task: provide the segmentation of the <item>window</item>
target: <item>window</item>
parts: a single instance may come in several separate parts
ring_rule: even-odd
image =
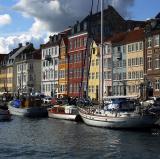
[[[136,51],[140,50],[139,49],[139,46],[137,42],[136,44]]]
[[[151,57],[147,57],[147,64],[148,68],[146,69],[152,69],[152,58]]]
[[[57,71],[53,72],[55,73],[54,76],[55,74],[55,79],[58,78],[58,72]]]
[[[92,60],[92,66],[96,65],[95,64],[95,60]]]
[[[131,46],[131,51],[134,52],[135,50],[135,45],[133,43]]]
[[[140,42],[139,45],[139,50],[143,50],[143,42]]]
[[[73,55],[70,55],[69,60],[70,63],[74,62],[73,61]]]
[[[143,71],[140,71],[140,78],[143,79]]]
[[[59,60],[55,59],[55,66],[58,65],[58,61]]]
[[[128,72],[128,79],[131,79],[131,72]]]
[[[126,60],[123,60],[123,67],[126,67]]]
[[[140,65],[143,65],[143,57],[140,57],[139,61],[140,59]]]
[[[107,79],[107,72],[104,72],[103,77],[105,79]]]
[[[155,84],[155,88],[156,90],[160,90],[160,79],[159,79],[157,80],[156,80]]]
[[[92,73],[92,79],[96,78],[95,77],[95,73]]]
[[[147,46],[150,47],[152,46],[152,39],[153,38],[149,37],[147,42]]]
[[[94,86],[92,86],[92,93],[94,93]]]
[[[131,66],[131,59],[128,59],[128,66]]]
[[[97,71],[96,73],[96,79],[100,78],[99,77],[99,73]]]
[[[92,54],[95,54],[95,48],[92,49]]]
[[[160,68],[160,57],[158,55],[155,59],[154,64],[155,67],[153,68],[158,69]]]
[[[88,46],[87,45],[87,37],[84,37],[84,47]]]
[[[155,35],[154,38],[154,46],[159,46],[159,35]]]
[[[132,61],[132,66],[135,66],[135,58],[133,58]]]
[[[99,65],[99,59],[96,59],[96,66]]]
[[[70,41],[70,50],[72,50],[72,41]]]
[[[123,79],[126,79],[126,72],[123,72]]]

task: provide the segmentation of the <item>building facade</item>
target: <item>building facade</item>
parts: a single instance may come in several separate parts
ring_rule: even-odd
[[[86,81],[87,83],[86,75],[88,70],[87,65],[88,65],[87,61],[88,57],[88,53],[89,49],[87,49],[88,43],[89,42],[87,29],[87,25],[84,21],[84,23],[77,23],[72,29],[71,35],[70,35],[68,39],[69,41],[69,47],[68,51],[69,59],[69,94],[67,94],[71,97],[81,97],[85,96],[87,90],[86,89]]]
[[[49,42],[48,42],[45,44],[41,45],[42,56],[41,67],[41,73],[42,71],[41,80],[41,92],[46,95],[50,96],[57,97],[58,89],[58,72],[59,54],[59,46],[61,38],[61,36],[59,35],[53,35],[55,36],[50,36]]]
[[[57,91],[59,92],[58,97],[61,97],[68,96],[68,77],[69,79],[68,75],[69,71],[68,66],[69,68],[68,48],[68,39],[67,35],[63,37],[62,38],[60,44],[60,52],[59,59],[58,70],[59,74],[58,85],[59,90]]]
[[[92,99],[98,100],[99,98],[99,57],[100,51],[98,42],[97,44],[96,41],[94,41],[91,43],[91,47],[90,49],[91,53],[90,62],[89,74],[88,87],[88,96]]]
[[[41,54],[40,50],[35,50],[32,43],[26,43],[26,45],[21,47],[17,52],[16,54],[17,54],[15,58],[14,68],[16,76],[14,78],[16,77],[15,82],[16,82],[16,86],[15,89],[18,94],[33,94],[41,91],[40,83],[41,71],[40,67],[41,65]]]
[[[145,81],[146,98],[148,98],[150,96],[160,96],[160,22],[159,18],[157,18],[147,21],[147,24],[145,28],[145,50],[144,54],[145,60]]]
[[[142,96],[143,94],[140,90],[141,85],[144,83],[144,52],[143,54],[144,48],[144,30],[139,28],[135,28],[135,30],[128,32],[125,41],[126,46],[127,62],[127,94],[129,95],[133,95]]]

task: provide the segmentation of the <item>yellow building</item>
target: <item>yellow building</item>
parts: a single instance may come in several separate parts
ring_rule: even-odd
[[[65,38],[62,38],[60,45],[59,63],[58,67],[59,77],[58,83],[59,91],[58,90],[59,94],[59,98],[61,96],[68,95],[68,59],[67,48],[67,44],[68,42],[67,37],[63,37]]]
[[[127,95],[135,95],[140,96],[140,86],[144,81],[144,77],[143,79],[144,73],[144,51],[143,47],[144,43],[143,44],[144,36],[144,30],[142,29],[136,28],[138,29],[129,32],[125,40],[126,44],[127,69],[127,75],[128,79],[127,84]]]
[[[91,99],[95,99],[98,100],[99,98],[99,52],[100,50],[98,46],[94,40],[92,45],[91,43],[91,54],[90,69],[89,74],[88,89],[88,95]]]
[[[1,59],[0,66],[0,91],[1,93],[6,92],[13,92],[13,64],[11,64],[12,60],[8,58],[8,55],[5,55],[4,58]]]
[[[7,74],[6,63],[7,59],[6,61],[7,58],[7,55],[5,54],[0,54],[0,92],[2,93],[7,91]]]

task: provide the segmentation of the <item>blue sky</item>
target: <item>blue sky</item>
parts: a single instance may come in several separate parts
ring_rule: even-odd
[[[73,24],[79,18],[85,17],[89,13],[91,1],[87,0],[44,0],[0,0],[0,53],[6,53],[18,45],[19,42],[26,43],[24,42],[28,41],[32,42],[38,47],[40,43],[42,43],[47,40],[49,35],[52,33],[57,32],[59,28],[65,28]],[[125,14],[129,13],[131,19],[138,20],[145,20],[149,18],[155,17],[160,11],[160,0],[108,0],[110,4],[114,6],[121,14]],[[98,0],[94,0],[95,3]]]
[[[148,18],[151,18],[156,16],[160,11],[160,0],[135,0],[134,6],[130,9],[132,13],[132,17],[133,19],[144,20]]]

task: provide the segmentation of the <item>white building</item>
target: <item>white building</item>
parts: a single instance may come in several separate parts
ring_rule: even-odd
[[[59,54],[59,46],[61,38],[61,37],[60,33],[59,35],[50,36],[50,41],[45,44],[41,45],[42,58],[41,63],[41,73],[42,71],[41,78],[41,93],[42,93],[49,96],[56,96],[58,92],[58,72]]]
[[[21,49],[19,49],[15,58],[14,71],[15,69],[15,85],[16,85],[15,89],[17,93],[19,92],[20,94],[25,93],[31,93],[40,92],[41,88],[40,82],[41,78],[41,66],[41,54],[40,50],[35,50],[32,43],[26,43],[26,46],[22,46]]]

